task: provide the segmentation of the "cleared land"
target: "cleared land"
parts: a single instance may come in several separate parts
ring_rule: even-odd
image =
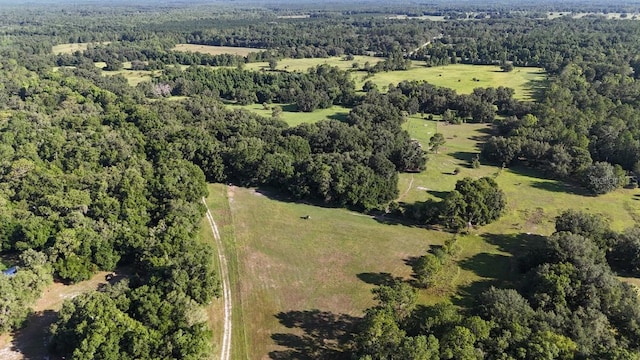
[[[372,66],[385,59],[382,58],[369,56],[354,56],[353,60],[347,60],[343,57],[315,58],[295,59],[284,59],[278,60],[276,70],[287,71],[305,71],[309,68],[324,64],[337,67],[343,70],[347,70],[354,69],[354,64],[357,64],[358,68],[362,68],[367,61]],[[254,63],[248,63],[245,67],[246,69],[255,70],[269,69],[269,65],[268,62],[258,62]]]
[[[132,70],[131,62],[123,62],[122,70],[114,71],[103,71],[101,75],[106,76],[121,75],[126,78],[130,86],[135,86],[143,82],[150,81],[156,75],[160,73],[160,71],[134,70]],[[106,62],[95,62],[94,65],[102,70],[106,66]]]
[[[215,55],[228,54],[232,54],[242,56],[246,56],[250,53],[260,52],[266,49],[252,48],[240,47],[218,46],[214,46],[194,44],[177,44],[172,50],[176,51],[187,52],[197,52],[205,54]]]
[[[517,99],[528,100],[540,89],[544,86],[545,74],[543,69],[518,67],[511,72],[503,72],[499,66],[458,64],[435,67],[427,67],[423,61],[413,61],[410,69],[404,70],[377,73],[370,75],[364,71],[352,71],[352,77],[356,84],[356,89],[361,89],[363,84],[368,80],[373,81],[383,93],[390,84],[397,84],[403,81],[426,81],[434,85],[452,88],[458,92],[467,94],[472,92],[474,88],[503,86],[513,88]],[[339,57],[312,59],[284,59],[278,62],[277,71],[305,71],[309,68],[323,64],[339,67],[344,70],[352,70],[355,62],[361,70],[366,62],[373,66],[384,59],[365,56],[356,56],[354,60],[347,61]],[[251,70],[266,70],[270,67],[266,62],[248,63],[245,68]]]
[[[58,54],[71,54],[77,51],[83,51],[87,49],[91,45],[105,45],[111,42],[100,42],[98,43],[69,43],[56,45],[52,47],[52,53],[57,55]]]
[[[458,92],[467,94],[472,92],[474,88],[485,87],[496,87],[501,86],[513,88],[515,92],[514,98],[528,100],[544,84],[545,74],[541,68],[527,68],[517,67],[511,72],[503,72],[499,66],[457,64],[435,67],[426,67],[423,62],[414,61],[410,70],[375,73],[369,80],[373,81],[382,90],[390,84],[396,84],[404,80],[426,81],[434,85],[451,88]],[[362,85],[366,80],[363,75],[357,78],[358,86]]]
[[[66,285],[57,282],[52,284],[45,290],[43,295],[36,303],[33,307],[34,313],[29,319],[26,327],[13,334],[7,334],[0,336],[0,359],[7,360],[38,359],[48,358],[46,348],[47,331],[49,327],[57,318],[57,313],[61,308],[64,301],[72,298],[82,293],[96,290],[100,284],[106,283],[105,276],[109,272],[99,272],[93,276],[90,280],[71,285]]]
[[[245,350],[249,358],[284,358],[294,353],[295,349],[326,350],[336,343],[322,330],[351,322],[351,316],[359,316],[365,308],[373,304],[370,291],[374,284],[395,275],[410,280],[411,268],[404,262],[411,257],[422,255],[432,245],[440,245],[453,234],[399,224],[342,209],[327,208],[289,201],[267,191],[230,187],[229,193],[213,192],[209,201],[229,202],[228,228],[235,232],[237,259],[237,286],[234,295],[240,299],[243,317],[247,320]],[[487,134],[488,126],[480,124],[441,125],[437,127],[447,140],[439,154],[431,154],[427,171],[417,174],[402,174],[399,186],[401,201],[410,203],[445,196],[462,177],[494,176],[508,198],[507,213],[497,222],[457,238],[463,250],[457,257],[458,263],[449,264],[439,285],[429,290],[420,290],[420,302],[431,303],[448,299],[461,306],[470,304],[473,296],[493,285],[508,285],[516,275],[514,257],[539,244],[542,236],[552,234],[555,216],[565,209],[570,208],[605,214],[616,231],[634,225],[640,217],[640,195],[637,190],[622,189],[600,197],[585,195],[580,188],[553,180],[546,179],[536,172],[521,168],[505,169],[485,164],[478,169],[471,169],[468,165],[480,142]],[[409,132],[425,146],[436,129],[436,122],[411,117],[405,125]],[[461,174],[451,175],[458,166]],[[310,214],[310,221],[300,218]],[[238,349],[234,339],[234,352]]]
[[[330,119],[336,119],[340,120],[345,119],[351,109],[340,106],[335,106],[325,109],[321,109],[308,113],[300,112],[296,111],[295,105],[283,104],[268,104],[268,109],[265,109],[263,105],[259,104],[245,105],[227,104],[227,107],[233,109],[243,109],[265,117],[272,117],[272,112],[271,107],[280,105],[283,111],[279,117],[290,125],[288,126],[296,126],[302,123],[314,123],[321,120]]]

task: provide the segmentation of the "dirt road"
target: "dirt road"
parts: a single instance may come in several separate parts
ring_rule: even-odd
[[[201,199],[207,209],[206,216],[209,223],[216,242],[219,261],[220,274],[222,281],[222,285],[224,309],[224,326],[223,337],[221,347],[221,360],[230,360],[231,348],[231,336],[232,326],[231,317],[232,311],[230,283],[228,272],[228,264],[224,253],[224,249],[220,235],[216,224],[206,203],[205,197]]]

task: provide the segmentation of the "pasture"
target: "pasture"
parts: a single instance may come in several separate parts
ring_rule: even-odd
[[[244,319],[252,319],[245,323],[246,342],[240,350],[251,358],[281,358],[302,344],[312,350],[316,347],[330,348],[335,339],[315,344],[320,329],[346,323],[373,304],[370,291],[373,285],[393,276],[409,280],[413,274],[406,262],[410,257],[423,255],[432,245],[440,245],[454,234],[399,223],[385,218],[356,213],[343,209],[320,207],[305,203],[293,202],[267,190],[230,187],[226,193],[219,190],[213,191],[209,201],[215,201],[224,209],[224,200],[228,201],[228,213],[223,216],[227,231],[233,231],[236,280],[234,309],[241,312]],[[514,256],[521,255],[539,244],[542,236],[553,233],[555,217],[563,210],[569,208],[604,214],[616,231],[633,225],[640,216],[640,196],[637,190],[622,189],[599,197],[584,194],[581,188],[544,177],[534,171],[522,168],[502,168],[483,163],[477,170],[468,165],[490,127],[483,124],[446,125],[412,116],[405,124],[406,130],[426,147],[430,138],[436,130],[443,133],[447,142],[437,154],[431,154],[426,171],[415,174],[401,174],[399,185],[399,201],[408,203],[441,198],[454,188],[456,181],[465,177],[493,176],[506,194],[508,202],[506,214],[496,222],[457,237],[461,250],[454,262],[448,263],[438,284],[431,289],[419,291],[419,302],[432,303],[448,299],[461,306],[471,305],[474,296],[493,285],[510,285],[516,276]],[[452,174],[456,168],[461,168],[458,175]],[[236,318],[233,325],[242,326]],[[224,185],[212,185],[216,190]],[[301,218],[310,215],[309,221]]]
[[[363,68],[366,62],[372,66],[383,60],[382,58],[363,56],[355,56],[354,60],[348,61],[340,57],[307,59],[281,59],[277,64],[276,71],[305,71],[312,67],[324,64],[338,67],[343,70],[350,71],[357,90],[362,89],[363,84],[369,80],[375,83],[381,91],[385,92],[390,84],[397,84],[403,81],[426,81],[437,86],[447,87],[455,90],[459,93],[468,94],[478,87],[496,87],[501,86],[513,88],[515,92],[514,98],[525,100],[530,100],[537,90],[543,87],[546,76],[542,69],[517,67],[512,72],[503,72],[499,66],[458,64],[435,67],[427,67],[423,61],[413,61],[410,69],[376,73],[369,75],[366,71],[356,71]],[[245,64],[245,69],[259,71],[269,69],[268,63],[263,62]],[[358,67],[354,68],[355,63]]]
[[[340,106],[335,106],[325,109],[319,109],[309,113],[301,112],[297,111],[295,104],[268,104],[266,109],[262,104],[240,105],[227,103],[226,106],[231,109],[241,109],[249,111],[265,117],[272,117],[272,112],[271,108],[275,106],[280,106],[283,110],[280,116],[280,118],[292,127],[296,126],[302,123],[313,123],[327,119],[345,119],[351,109]]]
[[[354,56],[353,60],[347,60],[343,57],[314,58],[294,59],[288,58],[278,60],[276,70],[293,72],[294,71],[299,71],[303,72],[313,67],[325,64],[330,66],[337,67],[343,70],[350,70],[358,68],[362,68],[367,62],[372,66],[385,59],[382,58],[369,56]],[[245,68],[251,70],[256,70],[269,69],[269,65],[268,62],[257,62],[255,63],[249,63],[245,65]]]
[[[253,48],[241,47],[215,46],[194,44],[178,44],[170,50],[174,51],[187,52],[200,52],[198,53],[213,55],[230,54],[242,56],[246,56],[250,53],[260,52],[266,49]]]
[[[499,66],[458,64],[435,67],[426,67],[423,62],[414,61],[412,67],[407,70],[375,73],[370,79],[365,79],[364,75],[357,77],[357,88],[361,88],[366,80],[371,80],[383,91],[390,84],[396,84],[402,81],[426,81],[434,85],[453,89],[460,93],[467,94],[472,92],[474,88],[483,87],[494,87],[503,86],[515,89],[515,98],[528,101],[539,87],[543,86],[545,75],[542,69],[517,67],[511,72],[503,72]]]
[[[87,49],[91,45],[106,45],[111,42],[100,42],[98,43],[68,43],[56,45],[52,47],[52,53],[56,55],[63,54],[71,54],[77,51],[83,51]]]
[[[132,70],[131,62],[123,62],[123,66],[121,70],[113,71],[103,71],[101,75],[106,76],[121,75],[126,78],[129,85],[131,86],[135,86],[143,82],[150,81],[155,75],[160,73],[160,71],[134,70]],[[94,65],[102,70],[106,66],[106,62],[95,62]]]

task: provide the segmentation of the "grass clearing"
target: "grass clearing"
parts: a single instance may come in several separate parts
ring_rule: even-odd
[[[103,70],[102,75],[107,76],[121,75],[126,78],[130,86],[135,86],[140,83],[150,81],[155,76],[161,73],[160,69],[156,71],[138,70],[132,70],[131,62],[123,62],[122,65],[123,65],[121,70],[113,71],[107,71]],[[107,64],[104,62],[95,62],[93,65],[101,69],[105,68]]]
[[[356,78],[357,88],[361,88],[366,80],[371,80],[383,91],[391,84],[396,84],[402,81],[426,81],[434,85],[455,89],[458,93],[469,94],[474,88],[503,86],[515,89],[515,99],[530,100],[536,91],[544,84],[545,74],[541,68],[530,68],[516,67],[512,72],[503,72],[499,66],[458,64],[435,67],[426,67],[424,62],[414,61],[412,66],[409,70],[401,71],[382,72],[374,74],[370,79],[365,79],[365,75],[357,73]]]
[[[295,104],[267,104],[268,108],[266,110],[262,104],[240,105],[229,103],[225,105],[231,109],[241,109],[249,111],[265,117],[272,117],[272,112],[271,108],[275,106],[281,106],[283,110],[280,116],[281,119],[288,123],[289,126],[293,127],[303,123],[314,123],[321,120],[330,119],[345,120],[351,109],[340,106],[335,106],[325,109],[319,109],[309,113],[296,111]]]
[[[242,305],[234,304],[234,310],[241,306],[246,327],[246,358],[276,358],[304,344],[311,346],[320,329],[331,326],[336,319],[362,315],[362,311],[373,304],[370,291],[373,284],[391,276],[411,278],[411,268],[405,263],[409,257],[422,255],[432,245],[439,245],[454,234],[380,221],[370,216],[342,209],[319,207],[308,204],[289,202],[268,191],[231,187],[227,195],[213,192],[210,201],[230,201],[226,226],[235,232],[237,256],[237,293]],[[475,170],[469,166],[472,156],[479,151],[478,146],[489,133],[490,127],[484,124],[447,125],[413,116],[404,125],[411,135],[425,146],[436,130],[443,133],[447,142],[437,154],[431,154],[426,171],[416,174],[401,174],[399,183],[400,201],[410,203],[443,197],[454,188],[456,181],[465,177],[493,176],[506,194],[508,202],[506,214],[496,222],[457,237],[462,250],[453,262],[448,264],[437,286],[427,290],[419,290],[419,302],[432,303],[448,299],[461,306],[471,305],[473,297],[492,285],[509,286],[518,277],[514,255],[520,255],[541,243],[543,236],[553,233],[555,217],[562,211],[569,208],[604,214],[615,231],[634,225],[640,217],[640,190],[623,189],[598,197],[587,195],[578,187],[545,178],[535,171],[523,168],[502,168],[486,164]],[[300,218],[310,214],[310,221]],[[452,175],[458,166],[461,173]]]
[[[85,51],[89,46],[94,45],[106,45],[112,42],[100,42],[96,43],[68,43],[56,45],[52,47],[52,53],[56,55],[63,54],[72,54],[77,51]]]
[[[244,317],[251,320],[246,323],[249,354],[250,359],[265,358],[269,352],[284,350],[271,338],[277,334],[299,334],[297,329],[288,328],[279,321],[279,317],[296,317],[299,311],[310,311],[316,309],[336,315],[342,314],[360,316],[363,310],[373,304],[370,291],[372,282],[385,277],[385,273],[409,278],[412,270],[404,263],[407,258],[423,254],[432,244],[442,244],[448,234],[400,225],[386,225],[369,216],[340,209],[318,207],[307,204],[286,202],[271,198],[269,193],[232,186],[228,196],[237,243],[238,257],[238,269],[242,279],[240,290]],[[301,219],[306,215],[311,215],[309,220]]]
[[[242,56],[246,56],[250,53],[254,53],[258,52],[265,51],[265,49],[254,48],[240,47],[216,46],[193,44],[178,44],[170,50],[184,52],[190,52],[214,55],[230,54]]]
[[[43,339],[46,339],[46,333],[50,326],[57,318],[57,313],[62,307],[63,302],[80,294],[97,290],[99,285],[106,283],[105,276],[110,272],[99,272],[90,279],[71,285],[66,285],[56,282],[47,287],[43,294],[33,307],[33,313],[29,318],[26,326],[13,334],[7,334],[0,336],[0,357],[4,360],[40,359],[48,358],[48,353]]]
[[[382,92],[385,92],[390,84],[397,84],[403,81],[426,81],[434,85],[453,89],[462,94],[469,94],[476,88],[496,87],[501,86],[515,89],[515,99],[530,100],[545,84],[546,75],[542,68],[517,67],[511,72],[503,72],[499,66],[483,65],[456,64],[436,67],[427,67],[424,61],[412,61],[411,69],[386,72],[381,72],[370,75],[364,71],[353,71],[353,64],[358,64],[358,68],[362,69],[367,62],[372,66],[385,59],[381,58],[365,56],[355,56],[354,60],[348,61],[340,57],[304,59],[284,59],[279,61],[276,70],[281,71],[306,71],[310,68],[324,64],[337,67],[346,71],[350,71],[357,89],[360,90],[366,81],[370,80],[374,82]],[[256,71],[265,71],[269,69],[268,62],[246,63],[245,69]]]
[[[325,64],[330,66],[337,67],[343,70],[349,70],[353,69],[354,64],[358,64],[358,68],[362,68],[367,61],[372,66],[383,60],[383,58],[368,56],[354,56],[354,60],[347,60],[343,57],[313,58],[295,59],[289,58],[278,60],[276,70],[293,72],[294,71],[300,71],[304,72],[310,68]],[[249,63],[245,65],[246,69],[255,71],[268,70],[269,66],[268,62],[258,62],[254,63]]]

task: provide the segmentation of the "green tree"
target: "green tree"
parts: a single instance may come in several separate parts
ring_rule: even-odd
[[[577,347],[576,343],[566,337],[547,330],[547,331],[536,332],[530,339],[527,346],[527,356],[531,359],[549,360],[558,359],[562,359],[566,360],[573,359],[576,353]]]
[[[432,286],[435,282],[435,278],[442,268],[442,265],[440,261],[436,256],[428,252],[427,254],[418,258],[413,265],[413,270],[415,274],[418,284],[423,287],[427,287]]]
[[[429,143],[429,148],[436,153],[438,153],[438,148],[443,145],[447,142],[446,141],[444,137],[441,133],[436,133],[430,138]]]
[[[457,181],[455,190],[450,193],[445,199],[443,203],[441,217],[447,227],[456,230],[461,230],[464,226],[475,225],[485,225],[499,218],[505,209],[506,203],[504,194],[493,179],[486,177],[475,180],[468,178]]]
[[[583,184],[590,192],[598,195],[610,192],[626,184],[626,177],[624,171],[618,166],[614,166],[605,162],[596,162],[585,170],[582,176]]]
[[[440,344],[440,353],[442,358],[447,359],[474,359],[481,358],[476,354],[474,345],[476,338],[470,330],[462,326],[455,326],[452,330],[446,333],[442,338]]]

